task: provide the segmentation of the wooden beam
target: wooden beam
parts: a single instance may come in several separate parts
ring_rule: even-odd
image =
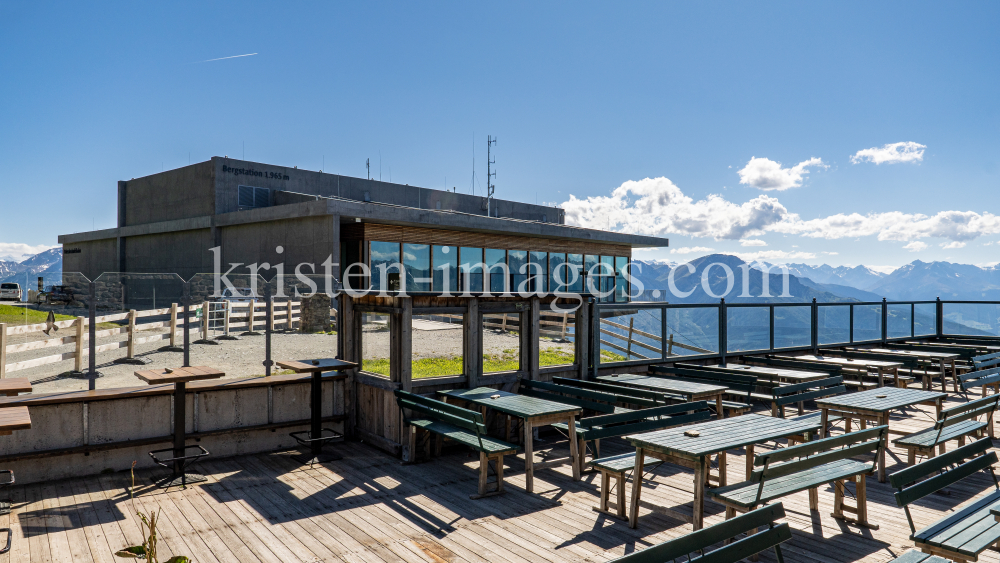
[[[468,377],[469,387],[474,388],[479,386],[479,380],[482,374],[482,325],[478,298],[472,297],[467,300],[467,309],[463,321],[463,374]]]
[[[408,297],[401,297],[396,299],[399,301],[401,312],[393,317],[398,318],[399,329],[398,339],[400,350],[398,356],[398,360],[400,364],[399,370],[401,388],[406,391],[412,391],[412,299]]]

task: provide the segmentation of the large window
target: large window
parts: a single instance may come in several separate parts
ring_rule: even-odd
[[[483,257],[483,248],[461,247],[460,252],[460,276],[461,290],[480,294],[483,290],[483,273],[482,269]]]
[[[369,246],[372,283],[372,290],[399,290],[400,243],[371,241]]]
[[[527,251],[519,250],[510,250],[508,253],[508,266],[511,273],[512,283],[511,292],[529,292],[530,288],[526,282],[528,278],[526,264],[527,266]]]
[[[509,280],[501,270],[498,265],[506,264],[506,251],[501,249],[484,249],[484,263],[487,269],[498,266],[489,272],[489,286],[488,291],[494,294],[502,293],[506,291]],[[516,290],[515,287],[512,291]]]
[[[549,266],[548,275],[549,281],[548,290],[551,292],[565,292],[567,289],[567,283],[570,279],[570,275],[564,265],[566,261],[566,255],[559,253],[551,253],[549,256]]]
[[[406,287],[407,291],[412,292],[431,291],[431,283],[430,246],[425,244],[411,244],[407,243],[403,245],[402,254],[406,277]]]
[[[568,276],[564,278],[567,282],[573,280],[573,283],[569,284],[568,291],[575,293],[582,293],[584,290],[584,258],[582,254],[567,254],[567,260],[568,266],[566,275]],[[576,276],[574,279],[573,273],[568,270],[576,270]]]
[[[530,290],[534,293],[544,293],[547,288],[547,252],[534,252],[530,252],[529,276],[532,281]]]
[[[434,245],[432,250],[433,270],[433,291],[438,292],[448,292],[454,294],[458,293],[458,251],[457,247],[451,246],[444,246]]]
[[[602,297],[599,298],[601,302],[614,302],[615,280],[614,257],[610,256],[601,256],[598,270],[600,273],[600,290]]]
[[[615,299],[616,302],[628,302],[630,292],[627,280],[625,276],[628,272],[628,257],[616,257],[615,260],[616,286]]]

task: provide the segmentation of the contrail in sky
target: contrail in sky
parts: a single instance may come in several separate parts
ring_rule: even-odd
[[[218,58],[206,60],[204,61],[199,61],[199,63],[216,61],[221,60],[236,58],[251,56],[257,55],[259,53],[250,53],[252,54],[247,54],[232,56]]]

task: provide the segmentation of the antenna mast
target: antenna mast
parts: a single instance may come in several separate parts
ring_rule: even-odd
[[[497,139],[494,137],[488,135],[487,182],[487,216],[493,216],[496,211],[495,207],[494,198],[495,186],[492,180],[496,177],[496,172],[492,170],[491,166],[496,163],[491,158],[491,146],[496,145]]]
[[[371,180],[370,169],[370,158],[366,160],[366,169],[367,179]]]

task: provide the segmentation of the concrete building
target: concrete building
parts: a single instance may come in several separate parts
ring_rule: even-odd
[[[440,292],[442,283],[458,283],[457,266],[468,263],[508,263],[516,277],[522,263],[529,263],[532,290],[549,291],[551,273],[564,261],[586,267],[603,262],[617,273],[601,283],[616,284],[635,247],[667,247],[667,239],[632,235],[566,226],[563,209],[496,199],[488,216],[484,197],[219,157],[208,161],[118,183],[118,228],[59,236],[64,254],[63,272],[79,272],[93,280],[104,272],[175,273],[186,279],[196,274],[214,272],[215,247],[221,248],[221,263],[315,264],[317,268],[331,256],[343,264],[363,262],[375,267],[381,262],[402,261],[406,267],[408,290]],[[410,269],[434,279],[432,283],[411,280]],[[480,274],[476,287],[493,282]]]

